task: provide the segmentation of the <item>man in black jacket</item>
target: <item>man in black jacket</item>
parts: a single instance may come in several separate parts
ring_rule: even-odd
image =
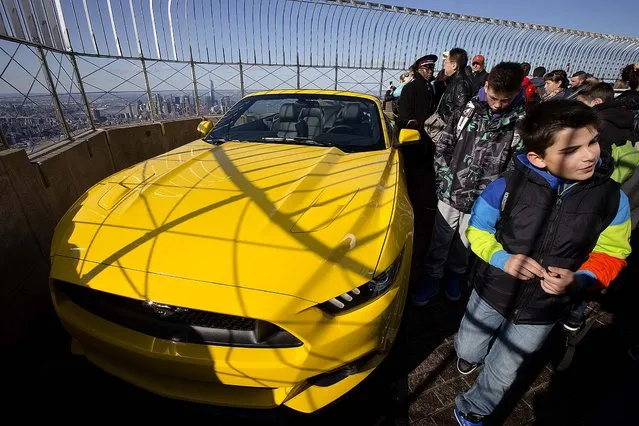
[[[433,90],[430,80],[434,74],[435,63],[437,59],[437,55],[427,55],[418,59],[413,66],[416,71],[413,80],[403,88],[399,102],[399,116],[397,122],[398,128],[410,128],[422,131],[425,121],[432,112]]]
[[[449,51],[448,57],[444,63],[444,71],[447,78],[446,83],[446,89],[441,99],[437,108],[437,113],[446,124],[454,111],[461,108],[470,100],[473,95],[473,85],[471,79],[466,73],[466,68],[468,61],[468,56],[466,51],[460,48],[455,48]]]
[[[398,129],[409,128],[419,130],[421,137],[421,142],[416,144],[402,147],[400,151],[405,172],[409,196],[412,203],[415,215],[415,235],[425,236],[427,232],[425,225],[426,208],[435,204],[429,185],[434,181],[432,166],[433,153],[430,143],[426,143],[428,139],[424,129],[424,122],[431,115],[434,108],[433,103],[434,91],[430,81],[433,76],[437,55],[427,55],[418,59],[413,65],[415,71],[413,80],[403,87],[399,101],[399,114],[396,120]],[[420,237],[416,243],[416,248],[425,239]]]

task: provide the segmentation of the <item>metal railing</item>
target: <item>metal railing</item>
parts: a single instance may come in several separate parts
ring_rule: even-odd
[[[502,60],[524,61],[550,69],[584,70],[604,79],[615,80],[624,64],[639,61],[639,39],[488,18],[390,6],[359,1],[271,0],[5,0],[0,3],[0,127],[8,144],[33,148],[42,139],[73,139],[79,132],[104,126],[222,112],[249,91],[280,88],[319,88],[362,91],[380,96],[386,82],[396,77],[421,55],[463,47],[471,54],[484,54],[488,68]]]

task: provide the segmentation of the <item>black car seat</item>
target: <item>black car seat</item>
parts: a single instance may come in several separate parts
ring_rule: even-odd
[[[318,107],[308,107],[301,109],[299,117],[300,121],[304,123],[303,127],[307,133],[299,136],[303,136],[311,138],[315,137],[323,132],[324,124],[324,117],[323,110]]]
[[[324,106],[323,110],[324,114],[324,125],[326,130],[334,126],[338,117],[338,116],[341,111],[342,107],[340,104],[335,104],[337,105]]]
[[[300,109],[300,104],[294,103],[286,103],[281,105],[279,115],[279,120],[277,124],[277,136],[284,138],[293,138],[298,136],[297,126]]]
[[[347,126],[353,129],[353,133],[359,136],[371,136],[371,124],[364,121],[364,111],[362,106],[359,102],[346,103],[340,112],[340,116],[336,123],[336,127],[338,125]]]

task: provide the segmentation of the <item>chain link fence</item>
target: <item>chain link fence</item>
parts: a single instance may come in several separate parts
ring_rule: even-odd
[[[502,20],[346,0],[3,0],[0,4],[0,145],[36,150],[47,141],[70,140],[94,128],[223,113],[245,94],[260,90],[307,88],[359,91],[381,97],[385,88],[418,57],[428,53],[438,54],[458,45],[472,54],[482,53],[487,59],[487,68],[502,60],[525,61],[551,69],[585,70],[600,78],[615,80],[624,64],[639,61],[639,39]]]

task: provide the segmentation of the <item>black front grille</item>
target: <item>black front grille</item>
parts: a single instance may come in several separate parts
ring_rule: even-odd
[[[197,310],[133,299],[99,291],[83,286],[57,281],[55,285],[55,290],[83,309],[106,320],[149,335],[178,342],[253,347],[289,347],[302,345],[300,341],[291,334],[272,324],[250,318]],[[257,328],[269,331],[260,333],[258,338]]]
[[[152,316],[161,319],[179,324],[200,327],[242,331],[240,330],[250,331],[254,330],[256,326],[256,320],[249,318],[222,314],[191,309],[184,309],[158,304],[153,304],[127,299],[128,309]],[[113,298],[118,298],[118,296],[108,295]]]

